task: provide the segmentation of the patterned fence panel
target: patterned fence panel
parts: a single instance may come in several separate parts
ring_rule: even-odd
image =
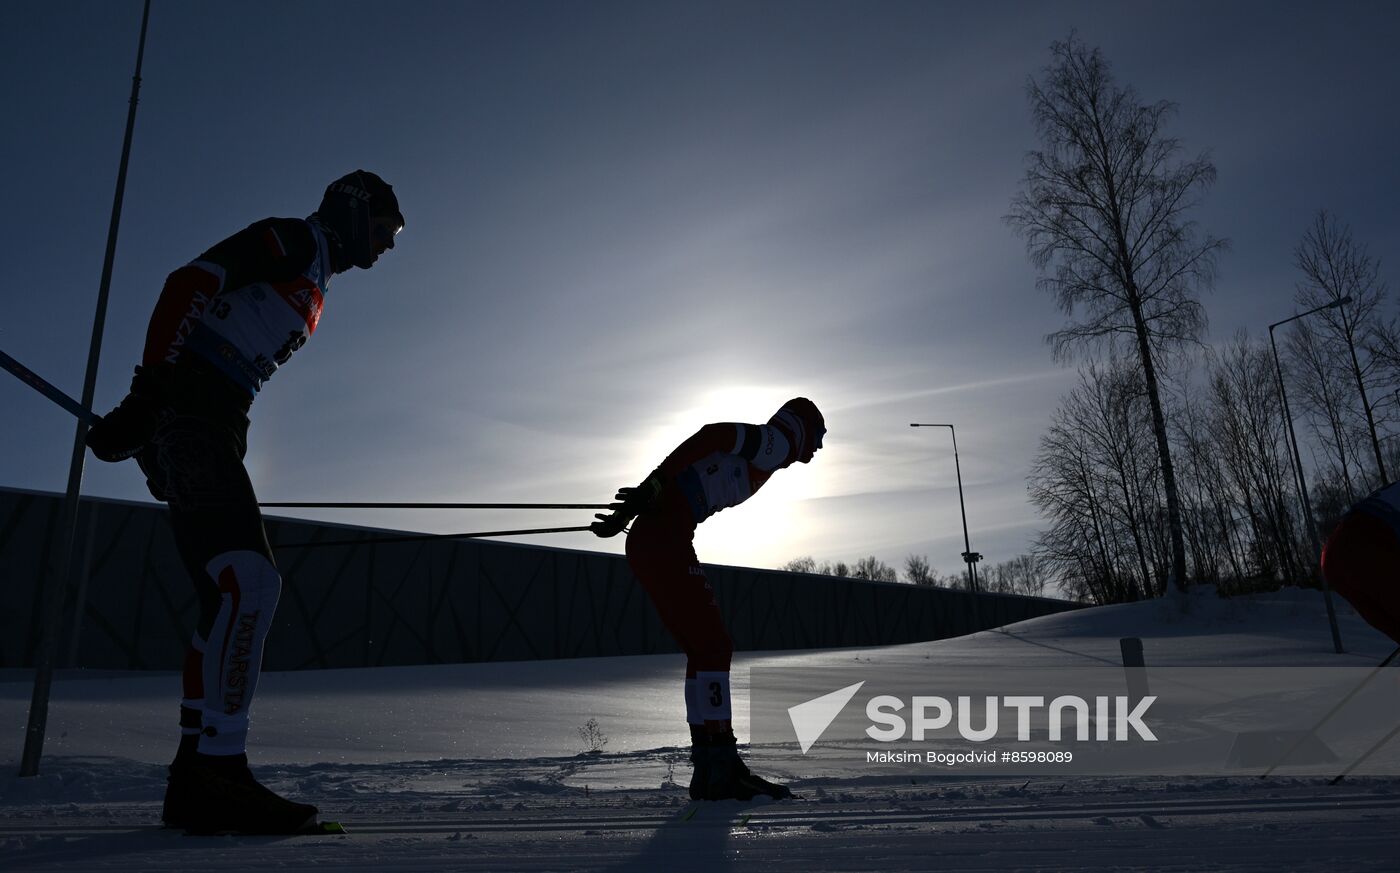
[[[482,541],[436,541],[339,546],[279,552],[284,589],[268,645],[266,667],[273,670],[627,655],[677,651],[622,557],[607,554]],[[705,565],[738,650],[759,650],[882,645],[945,638],[1075,607],[1061,600],[997,595],[724,566]],[[174,669],[179,665],[198,612],[194,593],[175,548],[163,506],[154,504],[85,498],[80,509],[75,581],[68,589],[59,665],[128,669]],[[62,495],[0,488],[0,593],[7,608],[0,612],[0,667],[32,666],[39,635],[42,590],[57,579]],[[366,538],[386,533],[375,529],[270,518],[267,525],[271,543]]]

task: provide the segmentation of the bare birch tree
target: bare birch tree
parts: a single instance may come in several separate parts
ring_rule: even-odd
[[[1152,580],[1162,577],[1152,545],[1154,527],[1160,526],[1157,497],[1149,480],[1159,478],[1160,467],[1141,463],[1154,452],[1146,421],[1141,378],[1135,369],[1119,366],[1105,370],[1091,364],[1081,369],[1081,381],[1056,410],[1033,465],[1028,482],[1029,497],[1051,523],[1039,536],[1033,553],[1070,596],[1099,603],[1131,602],[1156,593]]]
[[[1355,391],[1348,383],[1348,369],[1330,347],[1330,343],[1306,318],[1294,323],[1287,340],[1288,355],[1285,370],[1289,382],[1294,388],[1299,410],[1306,419],[1314,445],[1322,451],[1324,478],[1338,483],[1347,502],[1354,502],[1358,496],[1358,487],[1365,482],[1356,461],[1358,441],[1352,423],[1358,403],[1346,401],[1355,398]]]
[[[1176,444],[1185,464],[1182,477],[1184,526],[1193,579],[1219,584],[1228,579],[1241,579],[1245,574],[1239,536],[1236,529],[1226,476],[1222,467],[1220,455],[1210,436],[1211,408],[1198,399],[1182,399],[1174,423]]]
[[[894,568],[874,556],[868,556],[857,561],[852,570],[852,578],[895,583],[899,581],[898,573]]]
[[[1270,352],[1261,344],[1253,342],[1241,331],[1227,347],[1206,357],[1207,377],[1212,408],[1208,429],[1224,476],[1232,489],[1234,502],[1249,522],[1251,573],[1265,580],[1283,582],[1306,577],[1309,560],[1300,547],[1300,533],[1294,519],[1290,468],[1283,411]]]
[[[1023,554],[1014,558],[988,566],[982,574],[984,589],[989,592],[1015,594],[1026,596],[1043,596],[1049,581],[1042,559],[1030,554]]]
[[[1370,256],[1365,246],[1356,242],[1349,227],[1342,224],[1325,210],[1320,210],[1293,253],[1295,264],[1304,277],[1297,290],[1296,301],[1301,308],[1309,309],[1346,297],[1352,298],[1348,304],[1317,313],[1327,352],[1343,364],[1355,393],[1355,402],[1346,404],[1345,408],[1359,410],[1379,477],[1364,491],[1389,480],[1376,421],[1377,404],[1371,398],[1386,404],[1390,401],[1381,392],[1378,376],[1385,374],[1384,360],[1370,353],[1382,330],[1381,311],[1387,291],[1379,276],[1379,263]]]
[[[1170,580],[1181,590],[1186,585],[1186,562],[1180,503],[1159,384],[1160,356],[1198,338],[1206,321],[1196,293],[1213,284],[1216,257],[1228,244],[1207,234],[1202,236],[1187,216],[1216,178],[1215,168],[1205,153],[1183,161],[1181,142],[1166,133],[1166,122],[1175,110],[1171,102],[1142,103],[1131,88],[1116,85],[1100,52],[1072,37],[1051,47],[1053,62],[1040,81],[1030,80],[1027,93],[1042,148],[1029,152],[1022,189],[1014,198],[1007,222],[1025,237],[1032,262],[1043,272],[1039,285],[1054,294],[1060,308],[1075,321],[1048,338],[1057,357],[1065,357],[1082,343],[1125,343],[1134,350],[1145,386],[1165,495],[1170,544]]]
[[[1377,376],[1383,386],[1376,405],[1386,407],[1389,420],[1392,425],[1400,415],[1400,316],[1393,316],[1381,323],[1373,333],[1367,343],[1367,351],[1378,365]],[[1395,470],[1400,470],[1400,433],[1393,430],[1381,438],[1388,471],[1395,477]]]
[[[932,586],[938,583],[938,573],[930,564],[926,555],[919,555],[911,554],[906,557],[905,566],[906,577],[911,584],[922,586]]]

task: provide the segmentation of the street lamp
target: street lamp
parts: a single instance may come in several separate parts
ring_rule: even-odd
[[[1318,535],[1302,468],[1300,455],[1274,335],[1274,329],[1290,322],[1324,310],[1339,307],[1351,301],[1351,297],[1347,296],[1272,324],[1268,327],[1279,387],[1283,402],[1286,422],[1291,444],[1293,464],[1296,480],[1304,506],[1306,524],[1315,556],[1315,566],[1321,561],[1322,545]],[[1324,574],[1319,571],[1327,613],[1336,653],[1340,654],[1344,652],[1329,585]]]
[[[910,427],[948,427],[952,433],[960,506],[964,536],[965,551],[961,554],[967,566],[969,591],[977,594],[978,588],[975,567],[976,563],[981,560],[982,555],[971,551],[969,540],[958,453],[954,425],[947,424],[910,423]]]

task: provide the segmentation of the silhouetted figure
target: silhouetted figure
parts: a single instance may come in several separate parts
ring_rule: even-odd
[[[1381,488],[1351,507],[1330,536],[1323,550],[1322,569],[1329,584],[1350,603],[1368,623],[1400,644],[1400,481]]]
[[[250,710],[281,585],[245,464],[250,405],[263,384],[315,332],[331,277],[355,267],[370,269],[405,224],[392,188],[375,174],[360,170],[330,184],[316,213],[305,219],[267,218],[218,243],[167,278],[150,321],[142,360],[125,400],[88,433],[87,444],[104,462],[136,457],[154,497],[168,504],[177,547],[200,599],[200,620],[185,659],[180,710],[181,740],[170,772],[162,817],[167,825],[202,832],[287,833],[314,823],[317,808],[282,798],[258,783],[249,770],[246,753]]]
[[[739,757],[731,724],[730,667],[733,645],[692,543],[696,526],[716,512],[740,504],[760,489],[773,473],[796,463],[807,463],[821,447],[826,428],[821,413],[809,399],[790,399],[765,425],[709,423],[675,449],[638,487],[620,489],[610,515],[599,514],[591,529],[601,538],[618,534],[635,518],[625,546],[629,564],[669,632],[688,656],[685,684],[686,715],[691,735],[694,772],[689,789],[692,799],[749,799],[762,793],[778,799],[791,796],[789,789],[753,775]]]

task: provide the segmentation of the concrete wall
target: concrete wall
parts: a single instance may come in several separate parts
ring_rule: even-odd
[[[264,665],[272,670],[642,654],[677,651],[621,556],[475,540],[437,540],[284,551],[277,556],[285,584]],[[971,595],[961,591],[723,566],[705,565],[738,650],[882,645],[945,638],[1075,607],[1062,601],[1001,595]],[[79,518],[78,571],[68,593],[57,665],[130,669],[178,669],[197,614],[195,595],[177,554],[162,504],[84,499]],[[57,580],[62,495],[0,488],[0,667],[31,667],[40,634],[40,589]],[[266,525],[272,544],[383,535],[374,529],[269,518]]]

